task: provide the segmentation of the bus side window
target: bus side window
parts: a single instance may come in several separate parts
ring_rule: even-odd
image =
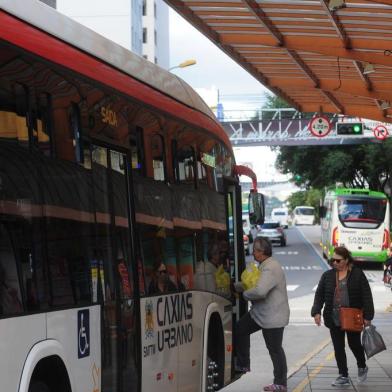
[[[193,274],[195,263],[195,247],[195,239],[193,233],[192,234],[177,239],[177,253],[178,257],[177,264],[177,271],[178,275],[177,279],[178,283],[179,290],[188,290],[194,288],[194,272]]]
[[[0,317],[8,315],[18,314],[22,312],[23,308],[21,300],[21,294],[14,251],[8,234],[3,224],[0,224]]]
[[[196,179],[196,171],[197,171],[195,151],[193,147],[187,147],[175,151],[176,155],[175,159],[176,163],[175,172],[175,178],[176,182],[195,183]]]
[[[137,174],[142,176],[146,176],[145,160],[144,147],[144,139],[143,128],[139,127],[136,127],[133,132],[130,132],[130,143],[131,159],[132,175]]]
[[[158,181],[166,181],[167,177],[166,166],[166,158],[164,138],[161,134],[154,134],[151,139],[151,150],[154,179]]]

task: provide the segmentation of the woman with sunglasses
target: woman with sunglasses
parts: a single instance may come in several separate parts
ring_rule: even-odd
[[[166,265],[163,263],[158,263],[155,268],[153,279],[151,281],[149,287],[149,294],[163,294],[177,291],[176,285],[171,281]]]
[[[335,353],[335,357],[339,371],[339,375],[331,385],[338,387],[351,384],[348,374],[347,361],[345,349],[345,337],[346,333],[348,344],[356,359],[358,368],[358,383],[366,381],[368,370],[366,363],[364,351],[361,341],[361,332],[351,332],[345,331],[340,328],[339,312],[339,307],[350,307],[362,309],[364,318],[364,326],[370,325],[374,315],[374,305],[371,290],[367,278],[361,269],[353,265],[353,260],[350,252],[344,246],[340,246],[335,249],[331,262],[333,268],[323,273],[317,288],[311,313],[314,318],[316,325],[321,326],[321,311],[324,306],[323,316],[325,326],[329,329]]]

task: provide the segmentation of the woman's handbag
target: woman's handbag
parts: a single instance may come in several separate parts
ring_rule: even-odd
[[[362,344],[364,348],[366,355],[368,359],[378,353],[386,349],[386,347],[382,337],[376,330],[376,327],[373,325],[368,325],[364,330],[362,336]]]
[[[345,331],[354,332],[362,332],[364,324],[363,319],[363,313],[362,309],[355,308],[341,307],[339,310],[339,316],[341,329]]]
[[[342,330],[352,332],[362,332],[364,324],[363,319],[363,313],[362,309],[357,308],[343,307],[339,307],[339,314],[340,326]],[[337,295],[340,299],[340,293],[338,277],[338,272],[336,275],[336,287]]]

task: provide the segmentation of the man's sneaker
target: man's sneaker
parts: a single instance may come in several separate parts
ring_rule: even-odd
[[[336,378],[336,380],[330,385],[338,387],[343,386],[347,386],[351,385],[350,380],[348,377],[340,376]]]
[[[367,365],[365,368],[358,368],[358,382],[361,383],[365,382],[367,379],[368,369]]]

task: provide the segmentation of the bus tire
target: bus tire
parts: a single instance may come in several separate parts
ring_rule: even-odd
[[[206,377],[205,384],[205,392],[213,392],[222,388],[224,384],[224,363],[225,359],[224,348],[224,339],[222,322],[218,313],[213,313],[210,319],[208,330],[207,359],[205,377]]]
[[[47,384],[41,381],[32,381],[32,382],[29,387],[28,392],[51,392]]]

